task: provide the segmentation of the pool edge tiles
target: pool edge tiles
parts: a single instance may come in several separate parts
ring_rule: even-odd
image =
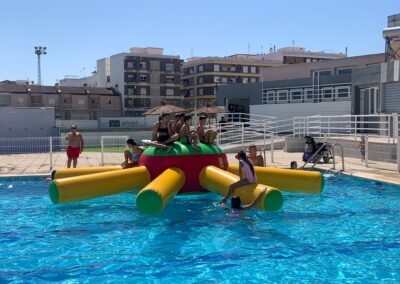
[[[346,172],[346,171],[341,173],[345,175],[365,180],[381,182],[386,184],[391,185],[400,186],[400,180],[399,182],[393,181],[391,181],[383,179],[385,177],[371,177],[370,174],[366,174],[359,172],[352,173],[350,172]],[[386,176],[385,178],[387,178]]]

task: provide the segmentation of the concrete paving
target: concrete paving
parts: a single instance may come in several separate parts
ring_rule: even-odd
[[[51,157],[49,153],[25,154],[0,155],[0,177],[11,176],[47,175],[51,172],[50,159],[52,162],[52,169],[66,167],[67,160],[65,152],[53,153]],[[345,157],[345,173],[352,175],[396,184],[400,184],[400,175],[397,171],[397,165],[393,163],[370,161],[368,167],[357,158]],[[89,167],[101,165],[103,160],[105,165],[115,165],[121,163],[123,159],[123,153],[104,153],[103,158],[101,153],[91,152],[83,152],[78,161],[78,167]],[[273,154],[273,163],[271,160],[271,152],[266,150],[266,162],[267,166],[274,166],[284,168],[288,168],[291,161],[296,161],[299,167],[303,165],[301,159],[303,153],[288,153],[281,150],[275,150]],[[327,164],[317,164],[316,167],[327,170],[333,167],[332,162]],[[233,153],[227,153],[229,163],[237,163]],[[336,170],[341,170],[341,162],[339,157],[337,157],[336,166]]]

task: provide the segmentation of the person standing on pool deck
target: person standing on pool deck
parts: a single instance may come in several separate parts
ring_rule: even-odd
[[[249,152],[248,158],[253,162],[254,166],[257,166],[264,167],[264,160],[262,156],[263,155],[257,155],[257,147],[255,144],[251,144],[248,148],[248,154]]]
[[[77,160],[80,154],[82,153],[84,145],[84,141],[81,134],[77,132],[77,128],[76,124],[71,126],[71,131],[68,133],[66,138],[65,138],[68,142],[66,151],[68,159],[67,163],[67,167],[70,168],[71,166],[71,161],[73,165],[73,168],[76,168],[77,164]]]
[[[233,193],[234,189],[245,185],[258,183],[257,182],[257,180],[254,168],[252,161],[248,159],[245,152],[241,151],[234,157],[239,160],[239,174],[240,180],[230,185],[229,189],[226,195],[220,202],[221,206],[224,207],[227,200]],[[242,176],[243,168],[246,174],[246,178]]]

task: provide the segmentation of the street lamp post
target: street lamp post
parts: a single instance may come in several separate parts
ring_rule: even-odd
[[[42,46],[36,47],[38,46],[34,47],[35,51],[36,56],[37,54],[38,70],[38,85],[41,85],[41,67],[40,56],[42,55],[46,55],[47,53],[47,48]]]

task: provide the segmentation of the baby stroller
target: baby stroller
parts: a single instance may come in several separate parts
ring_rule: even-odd
[[[329,162],[329,160],[333,158],[329,145],[326,143],[322,143],[320,142],[316,143],[313,137],[309,136],[305,136],[304,138],[306,139],[305,146],[305,150],[302,158],[304,162],[308,161],[313,163],[317,163],[322,159],[325,163]],[[308,160],[321,148],[321,150],[313,157],[311,161]]]

